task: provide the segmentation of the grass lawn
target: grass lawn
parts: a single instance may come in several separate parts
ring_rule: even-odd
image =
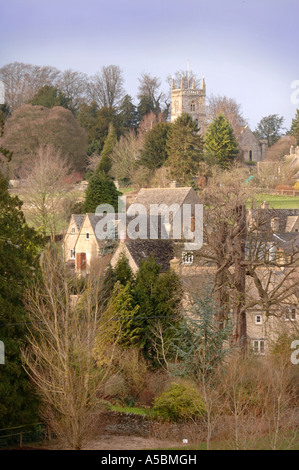
[[[126,413],[130,413],[140,415],[146,415],[148,416],[152,414],[152,410],[150,408],[134,407],[130,407],[128,406],[124,407],[116,405],[111,405],[110,408],[111,411],[116,411]]]
[[[256,202],[257,206],[261,206],[259,205],[264,201],[268,202],[270,207],[270,208],[277,209],[299,209],[299,196],[284,196],[268,194],[263,194],[261,193],[256,196]]]

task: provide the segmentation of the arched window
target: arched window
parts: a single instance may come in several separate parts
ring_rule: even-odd
[[[178,103],[177,99],[174,103],[174,112],[177,113],[178,111]]]
[[[252,161],[252,150],[250,150],[249,153],[249,161]]]

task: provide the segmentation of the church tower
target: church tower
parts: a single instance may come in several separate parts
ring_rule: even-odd
[[[174,122],[182,113],[188,113],[197,123],[201,134],[204,134],[206,127],[206,90],[205,79],[203,77],[200,89],[197,89],[195,85],[195,80],[193,78],[191,88],[188,79],[186,85],[182,76],[180,84],[180,88],[176,89],[174,79],[172,80],[171,91],[171,122]]]

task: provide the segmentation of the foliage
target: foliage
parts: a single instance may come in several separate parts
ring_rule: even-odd
[[[150,169],[154,170],[164,165],[168,157],[167,148],[167,141],[171,124],[164,122],[157,122],[152,129],[147,132],[145,136],[144,145],[141,153],[140,164]]]
[[[193,296],[193,301],[190,315],[186,315],[184,319],[176,333],[176,347],[178,351],[178,356],[181,361],[178,372],[186,376],[196,379],[202,374],[207,376],[212,374],[230,351],[226,343],[232,333],[232,325],[229,323],[226,324],[220,323],[217,317],[219,313],[214,305],[212,288],[208,283],[202,296]]]
[[[47,108],[28,104],[15,110],[7,120],[5,126],[5,135],[3,142],[14,154],[14,158],[10,165],[11,171],[16,173],[20,176],[24,167],[31,161],[33,156],[39,147],[50,145],[61,152],[62,156],[67,157],[70,164],[74,170],[81,171],[85,164],[87,145],[85,132],[80,126],[77,120],[70,111],[62,107]]]
[[[218,166],[223,169],[227,169],[237,156],[239,152],[237,142],[232,127],[229,122],[221,113],[219,116],[212,121],[207,130],[205,137],[205,143],[204,147],[207,161]]]
[[[33,280],[37,278],[39,273],[38,264],[39,250],[43,239],[31,228],[26,224],[23,212],[21,210],[22,202],[16,197],[11,197],[7,190],[7,184],[0,173],[0,340],[4,342],[5,348],[5,364],[0,366],[0,394],[1,398],[0,411],[0,428],[31,423],[37,419],[37,400],[32,391],[29,380],[23,368],[20,349],[26,345],[27,322],[28,318],[24,309],[23,298],[26,290]]]
[[[255,136],[260,140],[264,139],[267,140],[268,147],[270,147],[278,141],[282,134],[282,126],[284,122],[284,118],[274,114],[275,115],[270,115],[262,118],[258,124],[254,132]]]
[[[181,320],[179,308],[182,297],[182,289],[179,278],[175,272],[170,270],[164,273],[160,273],[161,267],[155,260],[153,255],[140,263],[140,265],[133,288],[133,297],[135,304],[140,306],[138,314],[134,319],[131,326],[139,331],[139,337],[136,345],[141,348],[146,359],[150,360],[153,366],[157,366],[157,349],[161,348],[159,342],[153,335],[152,331],[158,321],[163,332],[163,339],[168,340],[174,334],[173,329]]]
[[[126,94],[123,98],[120,104],[119,108],[119,112],[120,126],[122,133],[124,133],[129,130],[134,129],[137,127],[138,117],[136,106],[133,104],[132,99],[130,95]]]
[[[173,422],[186,421],[199,418],[205,413],[205,406],[203,401],[195,387],[189,384],[182,385],[182,384],[173,383],[157,398],[154,400],[153,411],[154,415],[168,421]]]
[[[137,164],[140,155],[142,144],[141,140],[138,136],[134,130],[131,130],[121,137],[114,147],[113,151],[111,155],[112,164],[112,168],[111,173],[117,180],[131,182],[136,174]]]
[[[101,153],[101,157],[98,165],[96,169],[96,172],[102,172],[107,175],[108,175],[110,171],[112,166],[111,155],[114,147],[117,141],[117,137],[115,129],[112,123],[110,123],[109,126],[108,134],[104,144],[103,149]]]
[[[296,114],[295,116],[292,120],[290,131],[290,134],[294,136],[296,139],[296,144],[299,145],[299,109],[296,110]]]
[[[95,213],[98,206],[102,204],[108,204],[112,206],[117,213],[118,206],[118,198],[121,194],[116,188],[113,180],[102,172],[96,172],[91,176],[85,195],[85,200],[83,206],[83,213]]]
[[[167,142],[168,164],[172,178],[182,183],[189,182],[198,174],[198,164],[203,158],[203,140],[199,133],[196,122],[186,113],[184,113],[176,119],[171,128]]]
[[[139,306],[134,306],[130,289],[130,282],[125,286],[121,285],[120,282],[116,282],[109,302],[106,309],[101,315],[100,320],[100,324],[95,341],[94,352],[94,356],[98,366],[105,364],[109,364],[111,359],[111,349],[116,343],[121,350],[127,349],[134,345],[136,337],[138,333],[137,329],[132,328],[133,320],[139,310]],[[121,351],[117,354],[120,355]]]
[[[61,106],[67,109],[71,109],[70,103],[70,99],[63,94],[58,88],[49,85],[45,85],[38,90],[38,91],[29,102],[29,104],[51,108],[57,106]]]

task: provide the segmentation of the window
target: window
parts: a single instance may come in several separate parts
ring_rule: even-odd
[[[71,229],[71,234],[75,234],[75,228],[74,225]]]
[[[256,315],[255,318],[255,323],[258,324],[262,324],[262,316],[260,315]]]
[[[193,253],[189,252],[182,252],[182,264],[186,264],[189,265],[193,263],[193,258],[194,260]]]
[[[70,251],[70,259],[75,259],[75,251],[76,250],[72,249]]]
[[[260,339],[258,340],[253,340],[253,352],[256,354],[264,354],[265,352],[265,341]]]
[[[90,235],[87,231],[86,236],[86,240],[89,240],[89,237]]]
[[[252,161],[252,150],[250,150],[249,153],[249,161]]]
[[[194,111],[195,111],[195,104],[193,101],[191,104],[191,112]]]

